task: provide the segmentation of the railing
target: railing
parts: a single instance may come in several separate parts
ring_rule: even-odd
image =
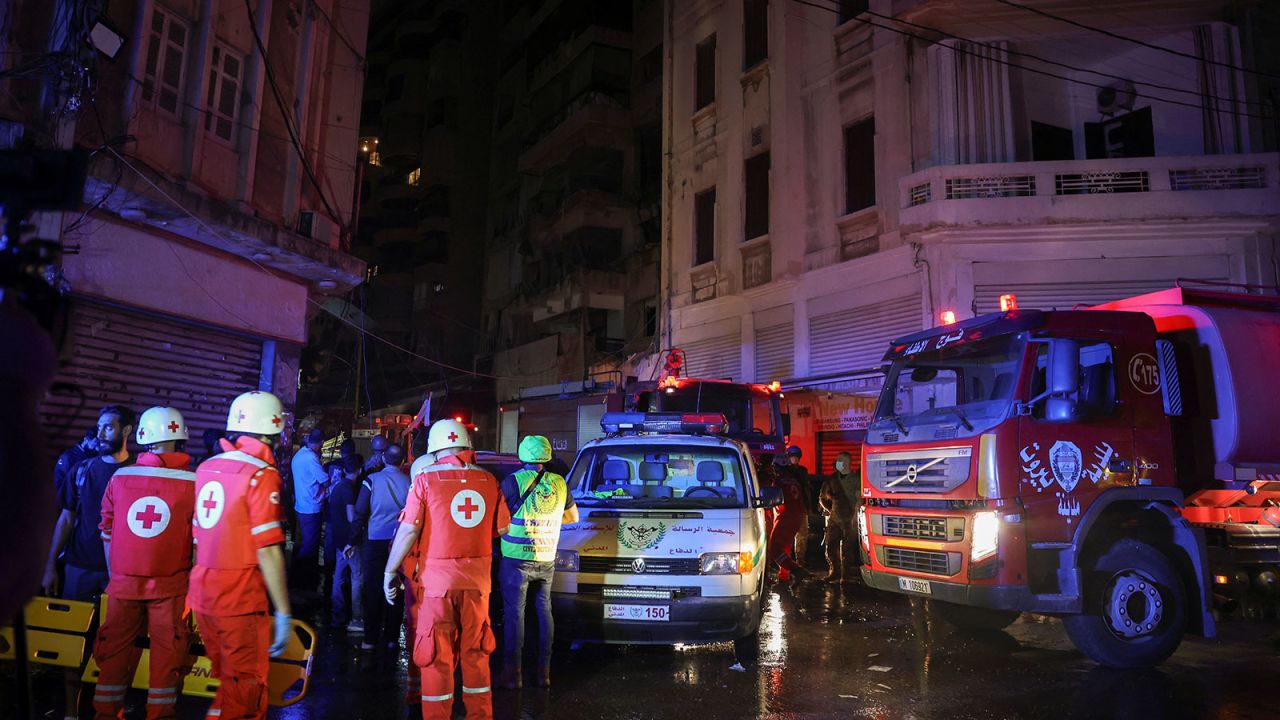
[[[1131,201],[1117,208],[1119,215],[1165,213],[1213,214],[1272,213],[1274,190],[1280,182],[1280,153],[1138,158],[937,166],[903,178],[899,184],[903,223],[909,225],[941,220],[963,221],[975,213],[1000,215],[1007,211],[1014,222],[1021,216],[1044,214],[1049,216],[1078,214],[1082,208],[1065,200],[1071,197],[1082,198],[1078,202],[1093,202],[1087,198],[1124,195]],[[1232,196],[1198,196],[1206,202],[1196,203],[1192,194],[1214,193],[1239,190]],[[970,200],[997,201],[969,205]]]

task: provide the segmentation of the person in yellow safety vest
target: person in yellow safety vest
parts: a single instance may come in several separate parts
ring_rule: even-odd
[[[552,448],[547,438],[532,434],[521,441],[517,454],[525,467],[502,480],[501,489],[511,515],[509,530],[501,537],[501,560],[499,580],[503,598],[504,669],[499,684],[503,688],[514,689],[522,687],[522,653],[524,636],[526,599],[529,589],[533,587],[539,627],[537,684],[541,687],[550,686],[550,661],[553,639],[553,625],[550,597],[555,555],[562,524],[578,522],[579,511],[561,475],[547,471],[544,465],[552,459]]]

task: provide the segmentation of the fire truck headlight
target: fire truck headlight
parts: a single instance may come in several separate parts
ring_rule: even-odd
[[[571,571],[576,572],[579,568],[579,555],[576,551],[564,550],[557,550],[554,559],[554,567],[556,571]]]
[[[864,506],[859,506],[856,515],[857,526],[859,538],[862,548],[869,553],[870,549],[866,510]]]
[[[998,551],[1000,523],[997,513],[993,511],[983,511],[977,513],[973,516],[972,527],[971,562],[976,562],[991,556]]]

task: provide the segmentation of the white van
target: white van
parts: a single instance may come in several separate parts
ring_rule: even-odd
[[[715,434],[724,430],[723,415],[607,413],[601,423],[607,437],[588,442],[580,451],[566,481],[580,509],[580,522],[564,526],[559,541],[552,595],[558,638],[630,644],[701,643],[734,640],[740,652],[755,647],[762,611],[767,535],[764,510],[780,503],[781,493],[770,487],[763,494],[746,444]]]

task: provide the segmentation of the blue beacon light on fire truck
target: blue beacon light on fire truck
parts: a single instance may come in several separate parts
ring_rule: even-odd
[[[607,434],[632,433],[665,433],[716,434],[726,432],[727,420],[723,414],[644,413],[634,412],[610,412],[604,414],[601,420],[601,429]]]

